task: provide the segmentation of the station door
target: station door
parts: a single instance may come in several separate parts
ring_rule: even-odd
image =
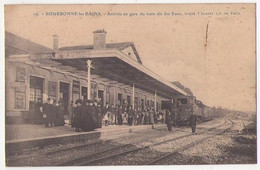
[[[61,82],[60,83],[60,100],[62,100],[64,106],[65,112],[66,115],[68,113],[69,97],[69,83]]]

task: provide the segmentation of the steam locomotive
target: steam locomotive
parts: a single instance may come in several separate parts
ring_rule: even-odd
[[[212,108],[209,107],[203,104],[201,101],[195,99],[197,98],[193,96],[175,96],[175,97],[168,101],[163,101],[162,104],[162,109],[166,109],[171,111],[174,115],[174,124],[177,125],[185,125],[189,124],[189,119],[192,113],[196,114],[198,122],[205,121],[212,119],[214,114]]]

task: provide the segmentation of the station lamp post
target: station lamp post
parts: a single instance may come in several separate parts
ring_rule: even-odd
[[[90,72],[92,67],[92,60],[87,60],[87,64],[88,72],[87,70],[88,74],[88,80],[87,85],[88,83],[87,94],[87,99],[90,100],[91,98],[91,93],[90,95],[91,91],[91,82],[90,78],[91,80],[90,74],[91,76]]]
[[[135,82],[133,83],[132,92],[132,109],[134,109],[135,105]]]
[[[154,109],[156,113],[157,110],[157,89],[155,89],[154,103]]]

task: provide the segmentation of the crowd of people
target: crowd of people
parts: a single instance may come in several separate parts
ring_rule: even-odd
[[[43,104],[41,98],[38,98],[37,101],[34,106],[32,111],[33,111],[32,117],[33,119],[33,123],[38,124],[44,124],[45,126],[45,127],[64,126],[65,124],[64,118],[65,112],[64,105],[63,107],[63,103],[60,99],[58,102],[55,100],[51,101],[51,100],[52,99],[48,98],[46,103]]]
[[[120,105],[111,105],[107,104],[103,108],[100,103],[94,100],[84,100],[78,99],[75,103],[72,101],[69,106],[65,110],[62,100],[56,101],[49,98],[47,99],[46,103],[43,104],[41,99],[39,98],[35,104],[33,108],[33,122],[37,124],[43,124],[47,127],[60,126],[65,126],[65,119],[67,119],[68,123],[71,127],[75,128],[75,131],[93,131],[94,129],[101,128],[103,123],[104,126],[114,125],[112,124],[121,125],[130,125],[128,126],[137,125],[154,125],[158,123],[166,123],[169,132],[173,131],[172,127],[175,126],[176,119],[174,113],[169,110],[163,110],[155,111],[154,107],[143,108],[139,107],[134,109],[132,106]],[[190,121],[191,119],[192,132],[195,133],[196,129],[196,115],[192,115]]]
[[[123,124],[131,126],[134,125],[150,125],[148,124],[154,125],[155,123],[162,122],[163,124],[163,112],[155,112],[153,108],[143,108],[145,109],[137,108],[133,109],[132,106],[126,107],[128,106],[115,105],[117,106],[111,105],[111,106],[107,104],[104,108],[98,102],[89,100],[83,101],[79,99],[76,102],[76,106],[71,108],[73,108],[72,121],[72,127],[76,127],[76,131],[90,131],[103,126],[101,125],[107,126],[115,124],[118,125],[123,125]]]

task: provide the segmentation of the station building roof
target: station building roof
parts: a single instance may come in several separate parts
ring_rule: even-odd
[[[33,56],[32,60],[48,66],[52,68],[63,70],[77,75],[87,77],[87,66],[86,61],[90,59],[93,66],[90,73],[93,74],[92,79],[98,78],[112,85],[118,84],[135,85],[135,87],[148,91],[152,93],[157,92],[157,94],[170,99],[174,95],[188,95],[185,91],[161,77],[143,65],[140,57],[135,47],[134,43],[130,42],[114,43],[107,43],[105,49],[96,50],[93,45],[77,46],[61,47],[56,51],[23,38],[6,32],[6,55],[29,54]],[[46,58],[38,57],[34,54],[48,53],[55,54],[55,56]]]
[[[16,35],[12,33],[6,31],[5,34],[5,56],[13,55],[26,54],[46,54],[55,53],[55,51],[54,50],[36,43],[22,37]]]

